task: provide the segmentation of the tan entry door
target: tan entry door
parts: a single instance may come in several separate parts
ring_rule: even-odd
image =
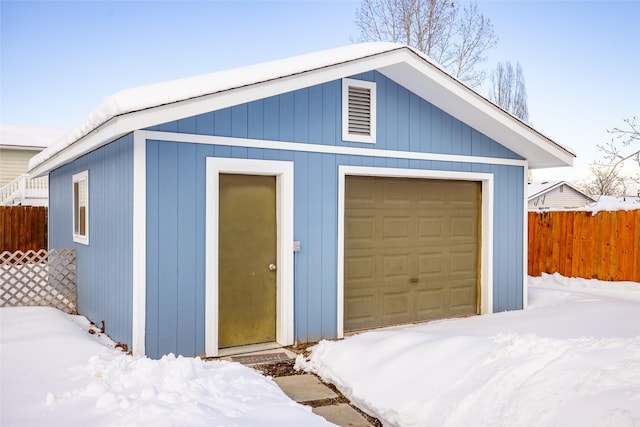
[[[276,191],[276,176],[270,176],[227,174],[219,174],[219,268],[218,289],[219,293],[218,330],[218,346],[221,348],[276,341],[276,294],[277,282],[276,265],[277,254]]]
[[[480,183],[476,182],[425,179],[347,176],[346,180],[345,221],[344,329],[348,331],[435,319],[476,314],[478,302],[478,275],[480,203]]]

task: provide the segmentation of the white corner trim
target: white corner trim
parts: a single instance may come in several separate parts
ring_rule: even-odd
[[[345,141],[367,143],[376,143],[377,102],[376,82],[344,78],[342,80],[342,122],[342,140]],[[349,132],[349,87],[363,88],[370,90],[370,135],[365,135],[354,134]]]
[[[218,207],[219,195],[219,174],[224,173],[276,176],[277,244],[277,256],[276,339],[277,343],[284,346],[294,344],[294,288],[293,277],[294,273],[293,248],[294,210],[293,198],[294,192],[294,163],[289,161],[258,160],[208,157],[206,161],[206,188],[205,205],[206,213],[205,236],[206,245],[205,250],[205,352],[208,357],[214,357],[219,355],[218,340],[218,242],[219,211]]]
[[[480,308],[481,314],[493,313],[493,221],[494,177],[493,173],[484,173],[449,171],[420,170],[350,166],[339,166],[338,175],[338,209],[337,292],[337,338],[344,338],[344,226],[345,204],[345,188],[346,176],[371,176],[412,178],[462,180],[480,182],[482,186],[481,227],[480,297],[481,301]]]
[[[523,208],[523,284],[522,282],[523,290],[523,309],[528,309],[528,200],[527,196],[528,188],[528,161],[523,170],[523,201],[524,199]]]
[[[145,346],[146,318],[146,140],[143,132],[136,131],[133,135],[133,215],[132,246],[133,250],[132,269],[133,273],[132,282],[132,351],[133,355],[146,355]]]

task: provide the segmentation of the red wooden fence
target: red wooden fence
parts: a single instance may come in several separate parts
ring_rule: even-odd
[[[591,212],[580,211],[528,212],[528,275],[539,276],[542,272],[551,273],[557,272],[567,277],[593,278],[608,281],[633,281],[640,282],[640,210],[624,211],[600,212],[593,216]]]
[[[0,252],[5,251],[21,251],[47,249],[47,207],[21,206],[0,206]]]

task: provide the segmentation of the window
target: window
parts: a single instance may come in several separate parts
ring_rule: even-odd
[[[73,175],[72,179],[73,183],[73,240],[76,242],[89,245],[89,217],[88,170],[80,173]]]
[[[351,79],[343,79],[342,84],[342,140],[347,141],[369,143],[376,143],[376,86],[375,82],[364,81]]]

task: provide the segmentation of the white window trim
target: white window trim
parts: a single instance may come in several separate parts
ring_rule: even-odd
[[[205,204],[206,214],[205,237],[205,257],[206,261],[205,272],[205,352],[208,357],[215,357],[219,355],[218,340],[218,264],[219,176],[222,173],[276,176],[277,242],[277,254],[276,343],[283,346],[292,345],[294,341],[293,255],[293,226],[294,162],[286,161],[220,158],[211,157],[206,159],[206,189]]]
[[[82,244],[89,245],[89,228],[90,224],[89,219],[89,181],[88,170],[72,175],[72,223],[73,241]],[[85,235],[78,234],[75,229],[76,219],[76,211],[74,191],[75,184],[82,181],[86,181],[86,198],[85,223],[86,231]]]
[[[364,167],[339,165],[338,178],[338,211],[337,298],[337,339],[344,338],[344,243],[345,187],[346,176],[372,176],[410,178],[460,180],[481,182],[482,187],[481,216],[481,244],[480,279],[480,314],[493,313],[493,211],[494,177],[492,173],[485,173],[407,169]]]
[[[376,83],[374,82],[352,79],[344,78],[342,81],[342,137],[343,141],[367,143],[376,143],[376,123],[377,119],[376,108]],[[370,135],[361,135],[349,133],[348,121],[349,115],[349,87],[355,87],[369,89],[371,95],[370,114],[371,112]]]

